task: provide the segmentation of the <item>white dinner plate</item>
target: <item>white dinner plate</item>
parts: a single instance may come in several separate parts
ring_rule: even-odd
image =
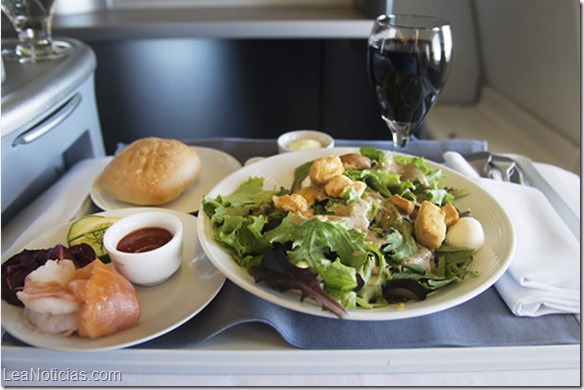
[[[223,178],[241,167],[241,163],[232,156],[219,150],[205,147],[191,146],[199,155],[202,163],[201,172],[193,184],[188,188],[176,199],[163,205],[157,206],[163,208],[186,212],[191,212],[196,211],[204,195]],[[117,200],[106,193],[103,190],[98,184],[96,179],[90,191],[90,196],[93,202],[101,209],[106,211],[133,207],[137,207],[135,205]]]
[[[446,167],[427,161],[429,166],[433,168],[440,167],[446,176],[444,182],[445,186],[468,190],[469,194],[459,199],[455,203],[460,210],[471,210],[471,215],[480,221],[485,233],[485,244],[477,253],[470,268],[479,272],[479,277],[470,277],[431,293],[425,300],[375,309],[359,309],[347,310],[346,320],[388,320],[408,318],[433,313],[453,307],[469,300],[478,295],[494,284],[509,267],[515,246],[514,229],[509,217],[497,201],[479,186],[458,173]],[[299,294],[290,291],[282,293],[272,289],[263,283],[256,284],[251,276],[232,259],[227,251],[213,239],[213,229],[209,217],[204,213],[199,213],[198,228],[199,240],[208,257],[227,278],[252,294],[283,307],[305,313],[326,317],[337,318],[331,312],[322,310],[319,304],[299,300]],[[250,177],[264,177],[264,189],[290,188],[293,181],[293,172],[296,167],[315,158],[331,155],[340,155],[351,152],[358,152],[358,148],[336,148],[325,150],[316,150],[276,155],[247,166],[225,178],[207,194],[210,198],[231,193]]]
[[[132,346],[153,339],[174,329],[198,314],[217,295],[225,280],[225,276],[211,264],[199,245],[196,232],[197,225],[195,216],[170,210],[182,220],[185,239],[183,243],[183,261],[180,268],[170,279],[159,285],[151,287],[143,287],[135,286],[141,309],[140,319],[135,326],[108,336],[95,339],[82,338],[76,335],[64,336],[39,333],[22,321],[23,309],[2,300],[2,327],[14,337],[33,346],[56,350],[71,351],[107,350]],[[65,244],[69,224],[65,224],[50,231],[31,242],[24,249],[42,249],[52,247],[60,243]],[[124,217],[141,211],[152,210],[152,208],[131,208],[99,213],[99,215]]]

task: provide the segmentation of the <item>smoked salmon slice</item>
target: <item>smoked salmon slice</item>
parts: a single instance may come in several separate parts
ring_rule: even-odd
[[[75,279],[68,284],[68,288],[74,295],[79,303],[77,334],[82,337],[96,338],[111,334],[130,327],[136,324],[140,316],[140,306],[135,289],[132,284],[115,270],[103,264],[100,260],[96,260],[84,267],[77,270]]]

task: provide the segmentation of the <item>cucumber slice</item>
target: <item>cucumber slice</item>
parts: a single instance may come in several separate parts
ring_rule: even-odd
[[[103,245],[103,237],[107,229],[115,222],[121,218],[115,217],[108,217],[102,216],[90,215],[81,218],[72,223],[69,228],[67,235],[67,240],[68,246],[78,245],[84,243],[90,245],[94,250],[98,259],[108,255],[108,254]]]

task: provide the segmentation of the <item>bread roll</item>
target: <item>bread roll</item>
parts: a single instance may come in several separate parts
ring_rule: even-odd
[[[197,178],[201,169],[201,160],[196,151],[178,140],[149,137],[135,141],[122,150],[106,167],[98,179],[98,183],[103,191],[117,200],[137,205],[162,205],[175,199],[185,191]]]

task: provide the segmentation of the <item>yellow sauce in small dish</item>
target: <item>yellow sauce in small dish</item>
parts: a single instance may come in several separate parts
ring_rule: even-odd
[[[296,151],[297,150],[301,150],[318,149],[323,147],[322,143],[316,140],[312,139],[299,139],[292,142],[288,145],[288,149]]]

